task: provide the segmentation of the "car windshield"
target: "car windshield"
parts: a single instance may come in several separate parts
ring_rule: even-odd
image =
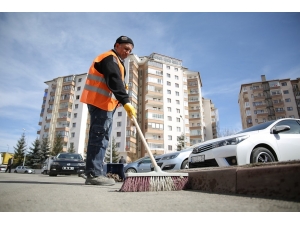
[[[274,121],[269,121],[264,123],[253,126],[243,130],[235,134],[238,134],[248,132],[259,130],[262,130],[266,128],[275,121],[273,120]]]
[[[79,154],[59,154],[57,158],[62,159],[78,159],[82,160],[82,156]]]

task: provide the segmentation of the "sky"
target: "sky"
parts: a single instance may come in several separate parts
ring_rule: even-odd
[[[188,8],[178,6],[168,12],[169,7],[160,8],[151,4],[149,12],[143,8],[136,8],[134,13],[130,7],[123,11],[123,5],[118,4],[109,6],[107,11],[93,12],[96,7],[89,3],[89,9],[78,5],[73,8],[61,8],[40,6],[33,10],[22,9],[22,2],[17,6],[13,0],[0,14],[0,152],[8,151],[13,153],[18,141],[25,132],[27,146],[31,147],[33,142],[38,136],[40,114],[44,91],[48,86],[44,83],[57,77],[83,73],[87,72],[93,59],[99,54],[112,48],[117,38],[122,35],[130,37],[134,42],[133,54],[140,56],[147,56],[154,52],[182,60],[184,66],[190,70],[199,72],[202,83],[202,94],[204,98],[211,99],[218,111],[220,130],[241,130],[241,121],[238,102],[238,96],[241,84],[261,81],[261,75],[266,75],[267,80],[288,78],[295,79],[300,77],[300,14],[292,4],[289,8],[283,8],[278,4],[271,8],[264,4],[256,9],[242,6],[236,9],[227,8],[223,11],[218,8],[213,12],[214,5],[209,5],[205,8],[192,5]],[[151,1],[156,4],[160,1]]]

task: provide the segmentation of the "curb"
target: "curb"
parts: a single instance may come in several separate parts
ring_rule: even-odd
[[[293,162],[275,163],[255,164],[233,167],[222,167],[187,169],[183,171],[188,172],[188,182],[186,190],[197,190],[207,192],[225,194],[230,194],[247,195],[253,197],[261,197],[274,198],[288,200],[300,201],[300,161],[295,161]]]

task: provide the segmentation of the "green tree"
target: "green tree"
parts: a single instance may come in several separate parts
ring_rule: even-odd
[[[40,163],[44,163],[45,160],[49,157],[50,153],[49,141],[48,138],[43,138],[42,141],[39,153],[40,159]]]
[[[115,139],[113,136],[112,143],[112,163],[118,163],[119,159],[119,152],[116,150],[116,146]],[[105,160],[105,162],[110,162],[111,147],[110,149],[110,147],[106,149]]]
[[[55,156],[59,153],[63,151],[63,139],[60,133],[57,133],[56,137],[55,137],[53,146],[51,154],[54,156]]]
[[[181,151],[181,150],[185,149],[186,146],[185,141],[185,136],[182,132],[181,136],[178,136],[177,139],[178,143],[177,144],[177,151]]]
[[[19,140],[18,139],[17,145],[18,146],[14,147],[14,157],[13,162],[14,166],[17,166],[22,164],[23,163],[26,149],[27,148],[25,139],[25,135],[24,132]]]
[[[75,153],[74,145],[72,144],[71,143],[69,149],[68,147],[68,152],[71,153]]]
[[[30,166],[34,167],[38,165],[41,160],[40,157],[39,153],[40,151],[40,142],[38,138],[36,138],[36,140],[32,143],[32,147],[29,148],[28,157],[27,161]]]

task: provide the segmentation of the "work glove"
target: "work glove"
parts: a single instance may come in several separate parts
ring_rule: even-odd
[[[135,118],[137,117],[135,108],[130,104],[132,103],[126,103],[124,106],[124,108],[126,111],[129,117],[132,118],[133,115]]]

